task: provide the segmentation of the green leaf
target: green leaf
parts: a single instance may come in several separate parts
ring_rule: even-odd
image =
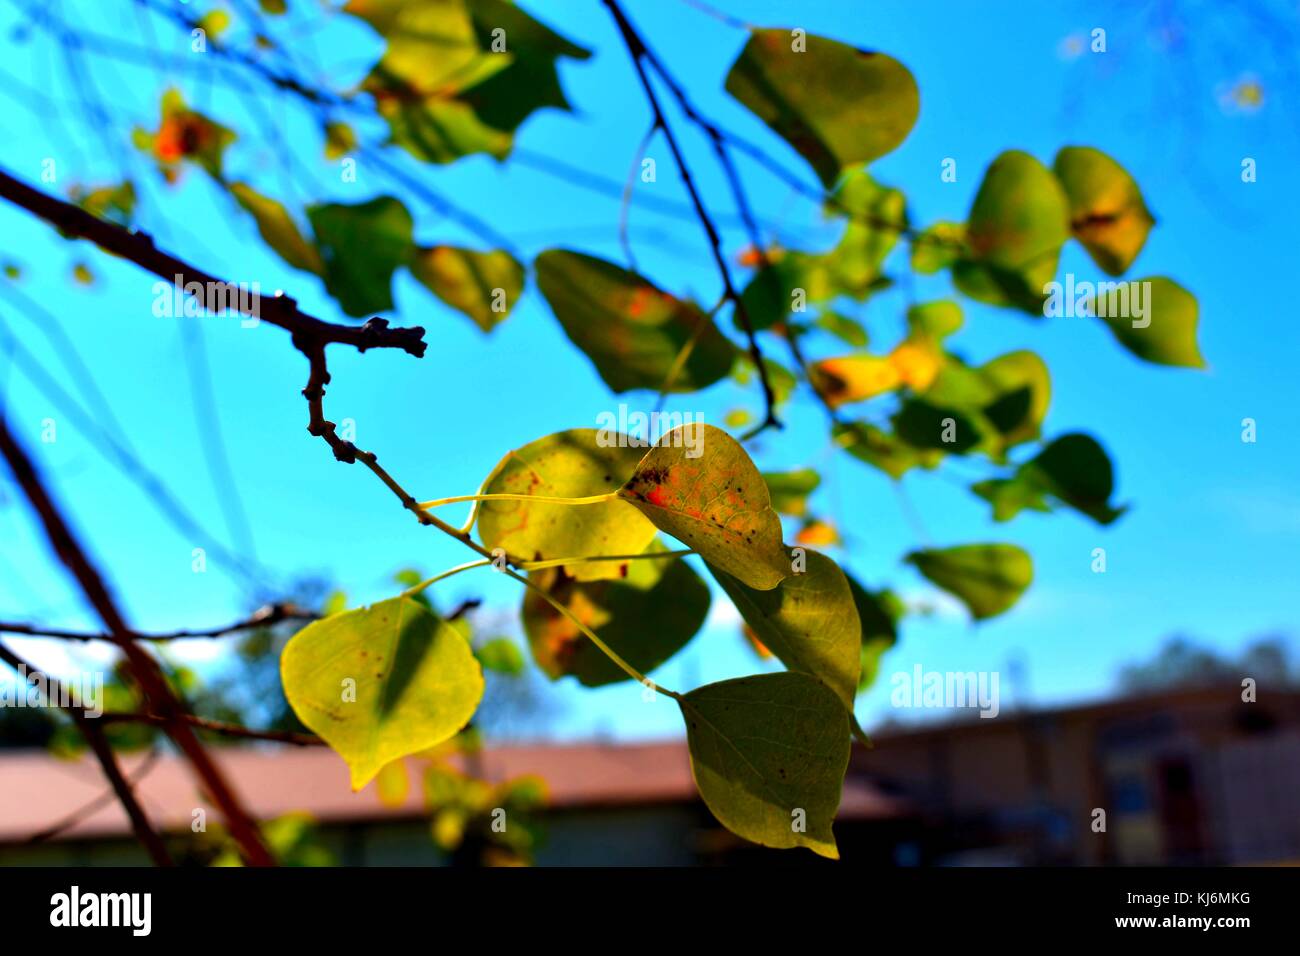
[[[355,131],[349,124],[338,122],[330,122],[325,124],[324,130],[325,136],[325,157],[330,160],[337,160],[353,152],[357,145],[357,137]]]
[[[886,54],[862,50],[826,38],[783,29],[756,29],[728,73],[725,88],[808,160],[825,186],[833,186],[844,169],[873,161],[899,146],[915,124],[919,111],[919,92],[910,71]]]
[[[847,422],[834,425],[833,436],[836,444],[853,456],[877,468],[896,480],[913,467],[921,466],[931,468],[937,465],[942,456],[939,452],[922,450],[912,447],[874,425],[864,422]]]
[[[864,325],[856,319],[831,310],[823,310],[815,322],[817,327],[833,335],[850,346],[857,348],[865,348],[868,343],[868,334]]]
[[[834,202],[826,204],[827,211],[849,217],[840,243],[825,256],[831,279],[837,292],[862,300],[878,288],[883,262],[896,245],[900,229],[907,226],[906,199],[901,191],[878,184],[864,171],[855,171],[845,177],[834,194]]]
[[[535,261],[538,285],[568,336],[592,361],[604,381],[617,393],[638,388],[659,389],[677,364],[678,355],[691,342],[690,354],[678,369],[670,389],[675,392],[699,390],[727,376],[736,356],[736,347],[719,332],[711,319],[692,302],[679,300],[638,275],[606,261],[580,253],[556,249],[543,252]]]
[[[849,714],[834,693],[817,679],[795,671],[722,681],[696,689],[678,699],[686,725],[693,776],[706,805],[725,827],[744,838],[764,846],[779,848],[807,847],[822,857],[839,858],[832,825],[839,803],[850,750]]]
[[[242,207],[253,216],[263,240],[290,266],[320,275],[324,273],[324,265],[317,248],[305,239],[296,224],[282,204],[257,192],[245,183],[232,183],[228,189]]]
[[[326,204],[309,207],[308,213],[324,268],[325,286],[347,315],[357,317],[392,310],[391,279],[396,268],[407,263],[414,251],[412,218],[406,208],[398,199],[384,196],[359,204]]]
[[[964,321],[961,307],[957,302],[950,300],[938,300],[910,306],[906,314],[910,337],[923,339],[938,343],[960,329]]]
[[[820,484],[820,475],[812,469],[801,469],[782,473],[764,472],[762,476],[768,488],[772,506],[776,511],[798,517],[805,516],[807,508],[807,498]]]
[[[704,559],[760,591],[772,589],[792,573],[789,553],[782,542],[780,519],[772,508],[766,483],[740,444],[724,431],[711,425],[698,424],[676,428],[659,438],[617,494],[640,509],[656,526],[698,552]]]
[[[482,501],[478,506],[476,522],[481,542],[489,549],[502,548],[507,554],[528,561],[642,553],[656,535],[655,526],[627,502],[615,499],[603,503],[570,505],[514,501]],[[632,475],[645,453],[645,443],[612,430],[573,429],[546,436],[508,453],[486,478],[481,493],[578,498],[616,491]],[[565,573],[582,581],[621,576],[623,567],[616,561],[599,561],[568,565]]]
[[[1088,310],[1103,320],[1124,347],[1138,357],[1151,363],[1201,369],[1206,366],[1197,343],[1199,308],[1195,297],[1175,281],[1164,276],[1115,284],[1121,287],[1112,293],[1099,288],[1097,295],[1089,300]],[[1140,301],[1145,315],[1139,319],[1137,305]]]
[[[1051,393],[1050,377],[1046,366],[1036,354],[1023,350],[1004,354],[974,369],[951,355],[947,356],[934,382],[924,395],[927,402],[963,410],[980,427],[986,440],[983,450],[1000,460],[1010,447],[1037,438],[1050,403]]]
[[[933,274],[953,266],[956,261],[969,253],[965,246],[966,228],[964,223],[941,221],[923,230],[911,244],[910,265],[919,274]]]
[[[933,583],[962,600],[977,621],[1001,614],[1012,606],[1032,581],[1033,569],[1031,557],[1018,546],[1007,544],[973,544],[941,549],[930,549],[913,552],[905,558]]]
[[[485,332],[490,332],[497,324],[505,319],[521,295],[524,281],[524,270],[521,264],[505,251],[483,252],[443,245],[419,249],[409,265],[412,275],[443,301],[472,319]]]
[[[807,673],[828,685],[851,711],[860,675],[862,630],[853,596],[846,577],[834,561],[816,551],[805,548],[806,570],[792,574],[771,590],[754,590],[712,565],[708,567],[760,641],[792,671]]]
[[[136,195],[133,183],[128,179],[120,183],[88,190],[80,187],[73,187],[70,198],[72,202],[98,218],[107,220],[123,226],[129,226],[133,218],[136,202]]]
[[[906,399],[892,418],[896,436],[914,448],[935,450],[957,454],[963,454],[980,444],[985,435],[977,419],[955,408],[943,407],[921,399]]]
[[[1011,478],[978,483],[973,490],[994,504],[994,520],[1007,521],[1025,507],[1047,512],[1046,497],[1054,498],[1103,524],[1110,524],[1127,509],[1111,506],[1110,499],[1113,489],[1113,467],[1105,451],[1096,440],[1087,435],[1075,433],[1058,437],[1032,459],[1019,467]]]
[[[824,257],[796,250],[773,250],[766,265],[758,270],[742,292],[741,298],[745,313],[756,332],[766,330],[787,320],[795,309],[810,303],[829,301],[836,294]],[[738,310],[733,317],[737,328],[744,328]]]
[[[861,648],[861,669],[857,689],[859,693],[872,685],[878,673],[881,658],[897,642],[897,626],[906,610],[902,600],[893,592],[887,589],[874,592],[867,590],[851,576],[846,575],[861,624],[862,637]]]
[[[1154,221],[1132,176],[1112,158],[1099,150],[1088,147],[1065,147],[1058,152],[1054,164],[1054,170],[1069,199],[1071,227],[1074,235],[1085,247],[1095,263],[1110,275],[1119,276],[1133,263],[1143,246]]]
[[[980,301],[1002,306],[1011,305],[1037,315],[1042,315],[1043,287],[1055,275],[1061,247],[1070,235],[1068,201],[1056,176],[1031,155],[1020,151],[1006,151],[993,161],[987,170],[972,205],[966,230],[970,256],[953,264],[953,281],[962,292]]]
[[[521,651],[515,642],[506,637],[498,637],[485,642],[474,651],[475,655],[484,669],[510,676],[517,676],[523,673],[526,665]]]
[[[991,387],[993,396],[982,408],[985,418],[993,424],[1000,436],[1000,451],[1037,438],[1050,404],[1051,394],[1050,376],[1046,364],[1033,352],[1023,350],[1004,354],[987,363],[978,370]]]
[[[485,152],[501,160],[509,154],[516,129],[535,111],[545,107],[568,108],[555,65],[557,57],[587,58],[588,52],[557,35],[515,5],[495,0],[350,0],[344,11],[367,21],[388,43],[384,54],[361,85],[375,98],[377,109],[389,124],[391,140],[425,162],[448,163],[470,153]]]
[[[632,667],[644,674],[666,662],[690,641],[704,623],[711,599],[707,586],[690,566],[676,558],[638,559],[621,564],[626,578],[579,583],[557,568],[532,572],[529,577],[574,614]],[[596,686],[631,679],[565,616],[530,588],[524,595],[522,621],[535,661],[552,680],[572,674],[585,686]],[[664,552],[668,550],[656,540],[646,552]]]
[[[287,699],[300,720],[323,739],[349,763],[353,790],[364,788],[388,762],[432,747],[450,738],[470,720],[484,691],[482,671],[465,639],[431,611],[409,598],[399,597],[314,622],[301,630],[288,642],[281,657],[281,675]]]

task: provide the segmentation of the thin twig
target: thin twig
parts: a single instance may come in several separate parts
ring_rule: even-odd
[[[761,381],[765,403],[765,417],[758,427],[745,437],[750,438],[770,427],[781,427],[775,408],[775,394],[750,316],[733,283],[717,228],[704,204],[680,145],[669,123],[645,68],[649,55],[648,49],[615,0],[602,0],[617,24],[653,114],[655,128],[662,130],[700,222],[706,234],[723,286],[725,296],[732,304],[748,339],[750,355]]]
[[[266,627],[289,620],[313,621],[319,616],[290,604],[277,603],[264,606],[248,617],[227,625],[207,629],[189,630],[180,630],[158,633],[131,632],[132,639],[150,642],[166,642],[186,639],[215,638],[259,627]],[[4,633],[85,642],[100,640],[113,640],[112,634],[102,633],[73,631],[16,622],[0,621],[0,633]]]

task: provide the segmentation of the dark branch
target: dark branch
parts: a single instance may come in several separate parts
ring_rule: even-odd
[[[131,632],[132,639],[150,642],[166,642],[185,639],[206,638],[216,638],[259,627],[267,627],[286,621],[294,620],[309,621],[319,617],[315,613],[298,608],[291,604],[276,603],[264,606],[245,619],[226,625],[207,629],[189,630],[180,630],[158,633]],[[113,640],[112,634],[66,630],[16,622],[0,622],[0,633],[4,633],[85,642],[97,640]]]
[[[43,483],[33,462],[11,433],[0,414],[0,456],[6,460],[15,479],[42,524],[51,547],[75,580],[123,654],[152,711],[167,717],[166,732],[190,762],[202,784],[224,816],[232,836],[247,862],[254,865],[274,865],[274,861],[255,824],[192,730],[183,720],[184,712],[157,662],[132,639],[131,632],[97,568],[91,561]],[[86,738],[95,746],[94,730]]]
[[[769,427],[782,427],[775,413],[775,395],[753,325],[744,304],[733,283],[717,228],[704,204],[684,155],[645,69],[645,62],[651,58],[648,49],[615,0],[603,0],[618,26],[653,114],[655,128],[662,130],[680,173],[697,216],[706,234],[723,286],[725,298],[731,301],[747,337],[750,355],[761,381],[765,402],[765,416],[762,423],[745,437],[752,437]]]
[[[244,739],[292,744],[296,746],[317,746],[325,744],[319,737],[287,731],[260,731],[233,724],[200,717],[188,713],[181,715],[181,719],[190,726],[225,736]],[[125,722],[142,723],[165,727],[169,719],[159,715],[150,713],[106,712],[97,719],[109,723],[120,723]]]
[[[108,779],[114,793],[127,814],[137,838],[146,850],[155,866],[173,866],[172,861],[164,845],[135,796],[130,784],[123,775],[105,734],[83,707],[62,691],[59,682],[41,671],[0,643],[0,657],[26,681],[36,678],[44,682],[55,700],[66,700],[70,702],[64,708],[83,735]],[[0,431],[4,427],[0,419]]]

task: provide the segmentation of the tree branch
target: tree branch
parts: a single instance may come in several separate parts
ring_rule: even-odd
[[[226,722],[213,720],[186,713],[181,715],[181,719],[190,726],[226,736],[252,740],[286,743],[298,746],[318,746],[325,744],[318,736],[287,731],[261,731]],[[149,724],[165,728],[169,719],[154,713],[104,712],[99,719],[109,723],[120,723],[127,722]]]
[[[0,643],[0,657],[26,681],[34,676],[44,681],[52,691],[56,700],[68,699],[69,704],[62,708],[67,712],[87,741],[110,784],[114,793],[126,812],[136,836],[156,866],[170,866],[174,865],[164,845],[135,796],[131,786],[124,776],[104,732],[82,706],[71,697],[61,692],[59,682],[36,668],[4,645]],[[0,418],[0,434],[4,429],[4,423]]]
[[[782,427],[775,411],[775,396],[753,325],[747,310],[733,283],[717,228],[705,206],[680,146],[646,72],[645,62],[651,58],[648,49],[615,0],[601,0],[612,14],[627,48],[653,114],[654,128],[662,130],[699,220],[707,236],[713,257],[723,284],[725,298],[731,301],[749,342],[749,352],[761,381],[765,402],[765,417],[758,427],[743,437],[751,438],[770,427]]]
[[[259,627],[271,626],[289,620],[311,621],[319,617],[315,613],[297,608],[294,604],[276,603],[264,606],[248,617],[227,625],[206,629],[184,630],[156,633],[131,632],[132,639],[150,642],[165,642],[185,639],[204,638],[215,638]],[[113,640],[113,636],[109,633],[73,631],[16,622],[0,622],[0,632],[28,636],[86,642],[97,640]]]
[[[132,640],[130,630],[103,580],[45,488],[32,461],[10,432],[4,418],[0,415],[0,453],[6,460],[17,482],[43,526],[51,547],[76,581],[126,659],[152,710],[167,718],[166,729],[169,736],[191,763],[203,786],[222,812],[232,835],[246,861],[253,865],[273,865],[274,861],[256,826],[227,782],[191,729],[182,719],[183,709],[173,694],[159,665]],[[94,732],[86,737],[94,745]]]

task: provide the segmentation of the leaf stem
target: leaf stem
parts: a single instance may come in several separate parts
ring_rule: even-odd
[[[650,680],[629,664],[602,640],[568,608],[556,600],[544,589],[529,579],[506,568],[504,572],[538,594],[559,612],[567,618],[595,644],[611,661],[641,685],[650,687],[658,693],[680,701],[681,695]]]
[[[489,565],[493,562],[486,558],[459,565],[412,586],[400,594],[399,598],[413,597],[433,584],[464,571]]]
[[[552,504],[583,505],[596,504],[612,500],[617,497],[617,491],[602,494],[575,498],[507,493],[464,495],[432,500],[418,503],[421,509],[428,509],[456,503],[476,501],[510,500]]]

